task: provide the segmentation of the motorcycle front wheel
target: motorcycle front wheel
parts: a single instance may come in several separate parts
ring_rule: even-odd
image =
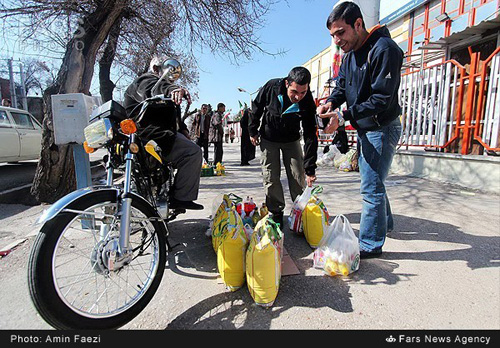
[[[31,251],[28,267],[28,283],[31,297],[36,308],[42,317],[52,326],[58,329],[113,329],[123,326],[137,316],[149,303],[159,286],[164,272],[166,260],[166,243],[165,230],[160,227],[153,210],[148,204],[138,199],[133,199],[131,211],[130,236],[131,253],[127,261],[117,267],[109,267],[114,263],[110,252],[117,245],[120,228],[120,219],[116,213],[117,205],[115,196],[105,192],[97,193],[85,198],[70,210],[63,211],[44,224],[37,236]]]

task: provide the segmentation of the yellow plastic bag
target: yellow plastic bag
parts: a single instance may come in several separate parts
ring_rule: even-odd
[[[312,195],[302,214],[302,222],[304,234],[308,243],[311,247],[316,248],[321,240],[323,236],[324,232],[328,226],[329,215],[325,205],[324,204],[321,199],[314,195]]]
[[[278,293],[281,277],[281,265],[283,245],[283,234],[277,224],[268,215],[257,223],[251,238],[246,255],[246,273],[247,285],[250,293],[256,304],[265,307],[269,307],[273,305]]]
[[[210,234],[212,238],[212,242],[213,248],[216,253],[220,244],[221,238],[226,230],[227,228],[229,213],[238,201],[241,201],[241,198],[231,193],[232,194],[225,194],[221,197],[217,197],[213,204],[213,209],[217,206],[215,213],[212,213],[212,217],[210,229]]]
[[[217,251],[217,263],[219,273],[224,283],[229,290],[234,291],[240,288],[245,283],[245,262],[246,252],[249,241],[245,232],[242,220],[241,218],[233,206],[229,214],[227,227],[220,239]]]

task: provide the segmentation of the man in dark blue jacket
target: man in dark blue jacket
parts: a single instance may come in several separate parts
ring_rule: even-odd
[[[387,28],[378,26],[368,32],[365,27],[362,15],[358,6],[351,2],[342,2],[334,8],[327,21],[327,26],[334,41],[345,53],[339,72],[338,84],[324,105],[318,107],[317,112],[322,118],[330,118],[326,131],[334,131],[347,120],[358,130],[359,166],[363,204],[360,225],[359,241],[362,258],[375,257],[381,254],[387,231],[393,228],[392,215],[385,187],[385,183],[401,132],[401,126],[399,117],[401,110],[398,98],[403,52],[391,38]],[[334,110],[347,103],[347,108],[341,112]]]
[[[280,180],[281,169],[280,160],[282,153],[283,163],[285,168],[292,201],[301,194],[306,184],[310,187],[316,179],[315,173],[317,156],[318,141],[316,133],[317,129],[315,117],[316,106],[309,87],[311,76],[310,72],[304,67],[296,67],[291,70],[286,78],[278,78],[269,80],[259,91],[252,103],[249,126],[249,132],[251,143],[255,146],[259,144],[262,152],[261,160],[266,198],[266,204],[274,219],[282,227],[285,202],[283,190]],[[300,143],[301,133],[300,135],[301,125],[304,142],[304,153]]]

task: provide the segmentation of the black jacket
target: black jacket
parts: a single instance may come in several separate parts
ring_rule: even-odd
[[[349,121],[357,130],[375,130],[390,123],[400,115],[401,111],[398,98],[398,91],[400,84],[403,52],[391,38],[388,29],[384,26],[373,30],[362,47],[355,51],[350,51],[344,56],[339,73],[337,86],[326,102],[332,102],[332,109],[339,107],[346,101],[348,109],[343,112],[344,118]]]
[[[268,81],[259,91],[252,103],[249,125],[249,135],[253,137],[259,134],[262,138],[272,142],[279,142],[283,143],[296,141],[300,139],[300,129],[302,124],[304,143],[304,167],[306,175],[314,175],[316,167],[317,153],[318,143],[316,122],[315,118],[316,108],[314,100],[309,89],[306,95],[298,104],[298,108],[292,104],[287,95],[284,78],[279,78]]]
[[[166,104],[157,104],[149,106],[140,124],[141,128],[145,128],[151,125],[161,131],[152,134],[148,139],[153,139],[157,140],[164,151],[168,153],[173,145],[176,131],[187,130],[187,126],[181,119],[180,108],[172,103]],[[179,87],[166,80],[162,80],[160,84],[153,90],[153,88],[159,78],[157,75],[150,73],[145,73],[134,80],[130,86],[126,90],[124,98],[124,106],[127,112],[128,117],[133,117],[137,115],[141,107],[136,107],[139,103],[152,96],[162,94],[168,96],[171,92]],[[154,135],[162,135],[158,138]]]

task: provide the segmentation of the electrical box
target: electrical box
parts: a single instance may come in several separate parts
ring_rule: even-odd
[[[84,140],[84,129],[89,123],[89,118],[93,109],[97,108],[101,103],[101,98],[97,96],[88,96],[82,93],[71,93],[69,94],[64,94],[52,95],[51,100],[52,106],[53,124],[54,136],[56,145],[76,144],[83,144]]]

